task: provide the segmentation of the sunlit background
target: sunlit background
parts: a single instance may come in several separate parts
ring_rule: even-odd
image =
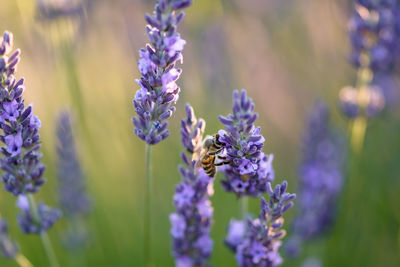
[[[144,170],[144,143],[134,135],[131,118],[134,114],[132,100],[137,89],[134,79],[140,76],[137,67],[138,50],[146,43],[144,13],[152,11],[155,0],[106,0],[86,1],[84,9],[74,12],[68,17],[55,17],[39,11],[36,0],[2,0],[0,11],[1,31],[8,30],[14,33],[15,45],[23,51],[16,76],[26,78],[25,102],[34,104],[34,111],[42,121],[41,136],[48,183],[43,186],[36,198],[57,207],[56,155],[55,122],[60,111],[66,107],[73,111],[79,155],[93,204],[93,210],[87,218],[90,239],[84,250],[67,252],[60,241],[67,223],[61,219],[49,233],[62,266],[140,266],[142,259],[142,209]],[[296,192],[301,142],[308,114],[315,100],[325,100],[331,109],[334,124],[346,135],[349,125],[336,108],[338,91],[344,86],[355,82],[355,70],[348,64],[349,44],[346,29],[351,9],[351,0],[196,0],[188,10],[180,31],[187,42],[184,52],[183,73],[178,83],[182,90],[175,114],[170,121],[171,136],[154,147],[153,241],[152,251],[155,266],[172,266],[169,214],[173,211],[172,199],[175,185],[181,180],[177,168],[182,147],[180,143],[179,122],[184,115],[184,104],[190,102],[198,115],[207,121],[206,134],[212,134],[223,127],[216,117],[231,112],[231,96],[234,89],[246,88],[256,104],[256,110],[260,115],[257,121],[267,141],[264,151],[275,155],[274,164],[277,182],[288,180],[290,192]],[[300,266],[305,258],[314,257],[323,259],[323,266],[400,266],[400,114],[398,108],[391,108],[369,124],[363,152],[357,161],[348,155],[344,189],[338,202],[336,222],[330,231],[313,243],[307,243],[300,259],[292,260],[285,258],[284,266]],[[215,195],[211,198],[215,211],[212,235],[215,243],[211,263],[215,266],[236,266],[234,256],[223,244],[226,227],[231,217],[239,216],[239,204],[235,196],[224,192],[219,182],[220,173],[215,184]],[[47,261],[38,236],[22,234],[16,223],[15,197],[4,191],[0,193],[0,212],[10,223],[10,234],[18,243],[22,252],[37,266],[47,266]],[[253,199],[250,203],[252,213],[258,213],[259,201]],[[0,266],[17,266],[12,260],[0,259]],[[295,210],[286,215],[286,229],[288,229]]]

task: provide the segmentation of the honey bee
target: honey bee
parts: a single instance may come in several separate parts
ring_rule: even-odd
[[[219,134],[214,134],[216,135],[206,137],[203,143],[199,158],[197,161],[197,165],[202,167],[208,176],[214,177],[216,173],[216,167],[219,166],[230,163],[229,161],[215,162],[217,158],[219,159],[226,160],[226,157],[217,156],[223,151],[223,144],[219,140]]]

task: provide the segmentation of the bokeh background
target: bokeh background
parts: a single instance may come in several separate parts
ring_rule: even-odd
[[[59,241],[67,223],[61,220],[49,233],[62,266],[79,266],[72,259],[80,258],[84,266],[140,266],[142,259],[142,209],[144,170],[144,143],[135,136],[130,118],[134,115],[132,102],[137,86],[133,80],[140,76],[137,67],[137,52],[146,42],[144,13],[152,11],[155,0],[107,0],[85,1],[85,8],[72,16],[60,19],[39,12],[36,0],[1,0],[0,29],[14,32],[15,46],[22,49],[22,60],[19,65],[18,76],[26,79],[26,103],[34,103],[34,110],[42,122],[41,134],[47,182],[36,198],[57,206],[57,198],[55,121],[60,110],[68,107],[75,115],[75,131],[81,163],[86,175],[88,189],[93,201],[93,211],[87,218],[90,240],[84,250],[67,252]],[[175,185],[180,179],[177,169],[180,159],[179,121],[184,115],[184,104],[189,101],[198,115],[207,121],[206,133],[212,134],[222,127],[217,118],[219,114],[227,115],[231,109],[231,97],[233,89],[246,88],[256,104],[256,109],[260,116],[258,122],[266,139],[265,152],[275,154],[274,164],[277,182],[288,180],[290,192],[296,192],[298,163],[300,159],[301,139],[312,103],[318,99],[327,102],[332,111],[333,123],[347,136],[348,123],[337,110],[337,93],[344,85],[354,84],[355,70],[348,64],[349,46],[346,26],[351,10],[351,0],[195,0],[179,30],[187,43],[184,52],[184,67],[179,84],[182,89],[176,113],[170,121],[171,136],[154,148],[153,253],[155,266],[172,266],[169,214],[173,211],[172,198]],[[363,152],[358,158],[348,155],[344,189],[338,202],[337,218],[332,230],[315,242],[306,244],[302,258],[295,260],[285,259],[284,266],[301,266],[303,259],[312,256],[323,259],[324,266],[400,266],[400,114],[398,108],[393,107],[369,123]],[[215,244],[211,263],[215,266],[236,266],[234,256],[222,243],[230,217],[239,217],[239,204],[234,195],[225,193],[221,188],[218,175],[212,202],[215,209],[214,224],[212,234]],[[22,252],[37,266],[48,266],[39,237],[23,235],[16,223],[17,210],[14,197],[5,192],[0,192],[0,213],[10,221],[11,236],[18,241]],[[257,214],[259,206],[258,200],[251,200],[250,210]],[[0,259],[0,266],[16,266],[12,260]],[[291,210],[286,217],[286,229],[296,211]]]

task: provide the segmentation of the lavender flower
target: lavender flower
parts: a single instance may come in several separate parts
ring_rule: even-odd
[[[86,0],[79,1],[65,0],[37,0],[37,6],[39,15],[41,19],[52,20],[60,18],[71,17],[83,17],[84,15],[84,2],[89,2]]]
[[[27,234],[41,234],[45,232],[52,227],[55,222],[61,217],[61,212],[57,209],[53,209],[42,203],[39,203],[37,210],[38,220],[36,220],[34,214],[32,214],[33,207],[30,207],[28,199],[25,195],[19,195],[17,203],[17,206],[21,209],[22,213],[18,217],[18,223],[23,232]]]
[[[16,67],[19,60],[20,50],[17,50],[8,56],[11,52],[13,47],[13,33],[5,32],[2,38],[0,36],[0,128],[3,130],[0,136],[0,141],[6,145],[0,148],[3,156],[0,160],[0,166],[3,171],[2,179],[5,189],[15,195],[37,192],[39,188],[45,181],[43,174],[45,167],[41,162],[42,155],[39,151],[40,146],[38,130],[41,126],[40,120],[32,112],[32,106],[25,107],[22,95],[24,90],[23,79],[17,81],[14,75],[16,71]]]
[[[182,39],[177,31],[177,27],[184,17],[184,13],[178,11],[191,5],[192,0],[158,0],[158,4],[155,7],[153,15],[145,15],[146,20],[149,24],[146,29],[150,42],[147,46],[139,51],[140,58],[138,62],[138,67],[142,77],[136,81],[141,88],[136,93],[133,103],[138,117],[134,117],[132,121],[135,127],[135,134],[148,144],[156,144],[169,136],[168,124],[167,120],[171,117],[175,110],[174,104],[177,102],[180,89],[175,83],[183,70],[175,68],[177,60],[182,61],[183,58],[181,53],[186,42]]]
[[[22,95],[24,90],[23,79],[17,81],[14,76],[19,58],[20,50],[16,50],[10,57],[7,56],[11,51],[13,47],[13,35],[6,31],[0,41],[0,128],[3,130],[0,139],[5,145],[0,149],[3,156],[0,160],[0,166],[3,171],[2,179],[5,189],[15,195],[19,196],[19,206],[23,212],[18,218],[19,225],[25,233],[42,233],[49,229],[60,216],[60,212],[56,209],[52,209],[43,204],[39,205],[38,210],[34,207],[29,206],[26,194],[38,192],[39,188],[45,181],[43,175],[45,167],[41,162],[42,155],[39,151],[40,147],[39,136],[38,131],[41,126],[40,120],[32,114],[32,106],[25,107]],[[30,207],[33,211],[28,211]]]
[[[351,60],[354,66],[358,68],[357,89],[347,86],[340,91],[340,107],[343,114],[347,117],[353,119],[359,116],[363,116],[370,118],[379,114],[384,108],[386,103],[393,102],[392,84],[383,83],[379,77],[390,75],[394,75],[393,70],[400,51],[398,43],[400,40],[400,4],[396,1],[387,1],[355,0],[353,15],[349,23],[349,33],[352,46]]]
[[[240,94],[236,89],[233,94],[233,113],[225,117],[221,116],[218,118],[225,126],[226,131],[222,130],[218,131],[220,136],[219,141],[224,144],[226,160],[232,163],[221,168],[226,178],[222,182],[224,190],[235,193],[238,197],[245,196],[250,196],[257,197],[267,191],[267,183],[274,179],[274,172],[272,166],[273,155],[267,155],[262,152],[265,139],[260,133],[261,129],[253,124],[259,115],[253,111],[255,106],[252,99],[248,98],[245,90],[243,89]]]
[[[354,7],[353,16],[349,22],[350,38],[352,45],[352,63],[357,67],[364,67],[368,66],[375,71],[382,71],[390,68],[393,63],[393,56],[398,46],[397,44],[399,36],[396,27],[396,18],[400,15],[396,1],[382,1],[360,0],[355,0],[356,3]]]
[[[299,172],[299,184],[298,188],[299,204],[299,208],[298,213],[292,225],[292,239],[288,242],[287,251],[292,256],[298,255],[302,242],[316,237],[329,229],[333,221],[338,194],[340,193],[343,181],[343,142],[330,126],[329,119],[329,112],[325,104],[321,103],[317,103],[313,108],[310,117],[306,133],[303,142],[302,160]]]
[[[12,241],[8,235],[8,226],[6,221],[0,217],[0,247],[4,257],[9,258],[13,258],[17,255],[18,251],[18,247],[17,244]]]
[[[78,247],[84,244],[87,238],[87,234],[84,225],[81,223],[82,217],[90,211],[91,207],[90,199],[86,193],[86,186],[83,174],[79,162],[75,146],[75,142],[72,130],[71,122],[69,113],[65,111],[60,113],[57,123],[57,133],[58,143],[57,147],[58,161],[59,195],[59,200],[63,212],[67,218],[74,226],[66,235],[66,242],[69,247]]]
[[[285,236],[286,232],[281,229],[284,223],[283,214],[293,206],[292,200],[297,196],[286,192],[287,187],[287,183],[283,182],[281,185],[277,185],[273,190],[270,183],[267,183],[267,191],[270,198],[269,203],[261,196],[261,205],[259,217],[253,220],[249,218],[246,223],[246,229],[243,230],[244,221],[240,223],[236,221],[231,221],[230,227],[234,227],[240,231],[236,237],[232,239],[232,235],[235,229],[229,229],[227,238],[225,241],[236,253],[236,258],[238,265],[243,267],[258,266],[262,266],[269,267],[278,266],[282,263],[282,259],[279,254],[278,250],[281,245],[281,239]]]
[[[176,262],[176,266],[203,266],[212,253],[213,242],[210,237],[210,233],[212,221],[213,211],[209,198],[213,193],[213,178],[206,175],[203,169],[196,166],[196,162],[189,159],[185,153],[181,153],[184,165],[179,167],[182,179],[182,181],[177,185],[174,197],[174,203],[176,211],[170,215],[170,219],[172,227],[170,232],[173,238],[173,252]],[[186,106],[187,118],[181,121],[182,144],[188,152],[196,150],[202,142],[202,137],[204,132],[205,122],[201,119],[197,120],[192,109],[188,103]]]

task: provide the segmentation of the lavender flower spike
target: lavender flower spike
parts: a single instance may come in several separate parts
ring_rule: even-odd
[[[25,107],[22,95],[24,90],[23,79],[17,81],[14,76],[19,58],[20,50],[17,50],[10,55],[13,47],[13,35],[9,32],[5,32],[2,38],[0,36],[0,127],[3,131],[0,135],[0,141],[6,145],[0,148],[3,157],[0,160],[0,166],[3,171],[2,179],[5,189],[15,195],[37,192],[40,186],[45,182],[43,175],[45,167],[41,162],[42,155],[39,151],[40,145],[38,131],[41,126],[39,119],[33,115],[32,106]]]
[[[330,125],[330,116],[328,108],[324,103],[318,102],[314,106],[311,112],[306,133],[303,140],[302,159],[299,171],[299,178],[298,193],[299,209],[292,225],[292,237],[287,244],[286,250],[290,256],[294,257],[299,254],[302,243],[309,240],[317,237],[329,229],[334,220],[337,200],[338,195],[342,188],[343,181],[344,145],[343,141]]]
[[[226,159],[232,163],[219,169],[225,174],[225,180],[222,180],[223,187],[226,191],[235,193],[238,197],[245,196],[249,196],[258,197],[267,191],[267,183],[274,179],[274,171],[272,165],[273,155],[267,155],[262,152],[265,140],[261,133],[261,129],[253,124],[259,115],[254,112],[255,105],[252,100],[248,97],[244,89],[239,93],[236,89],[233,94],[233,112],[226,117],[220,116],[219,119],[225,126],[225,130],[219,130],[220,139],[218,140],[224,144],[226,151]]]
[[[278,250],[281,245],[281,239],[285,236],[286,232],[281,229],[284,223],[283,214],[293,206],[292,200],[297,196],[286,192],[287,187],[287,183],[283,182],[281,185],[277,185],[273,190],[270,183],[267,184],[267,191],[270,197],[269,203],[261,196],[261,205],[259,217],[253,220],[248,218],[245,233],[240,237],[239,234],[235,240],[236,244],[230,247],[236,252],[236,259],[239,266],[244,267],[258,266],[273,267],[278,266],[282,263],[282,259],[279,254]],[[236,226],[234,227],[244,228],[235,221]],[[229,243],[231,236],[229,236],[225,241]],[[232,234],[232,230],[228,232]]]
[[[177,31],[177,27],[184,17],[184,13],[178,11],[191,5],[192,0],[158,0],[153,15],[146,15],[145,18],[149,25],[145,28],[150,41],[145,47],[139,51],[140,58],[138,62],[138,67],[142,77],[136,81],[141,88],[137,91],[133,102],[137,115],[132,120],[135,127],[134,133],[148,144],[156,144],[169,136],[168,124],[168,120],[176,110],[174,105],[177,101],[180,90],[175,81],[180,77],[182,70],[175,67],[177,60],[182,61],[183,58],[181,53],[186,42],[182,39]]]
[[[57,161],[59,184],[59,201],[64,214],[71,224],[74,224],[70,231],[66,233],[66,242],[69,247],[78,247],[84,244],[87,238],[87,233],[83,224],[80,223],[83,218],[91,209],[91,202],[88,195],[86,193],[86,185],[77,155],[71,122],[70,115],[66,110],[60,113],[57,123],[57,133],[58,143],[57,147],[58,163]]]
[[[39,203],[37,210],[39,220],[37,221],[32,213],[33,208],[31,207],[27,198],[25,195],[20,195],[17,201],[17,205],[23,213],[18,216],[18,223],[23,232],[27,234],[41,234],[47,232],[47,230],[51,228],[56,221],[61,217],[61,212],[57,209],[53,209],[42,203]]]
[[[8,235],[8,226],[6,221],[0,217],[0,248],[2,252],[4,257],[9,258],[15,258],[18,252],[18,248],[17,244],[12,241]]]
[[[213,178],[206,175],[203,169],[196,167],[196,162],[189,159],[185,153],[181,153],[184,162],[184,166],[180,166],[179,170],[181,174],[182,180],[176,187],[176,192],[174,196],[174,203],[176,211],[170,215],[170,219],[172,227],[170,232],[173,238],[173,253],[177,266],[187,267],[188,266],[204,266],[212,251],[213,246],[213,242],[210,237],[210,233],[212,221],[213,211],[209,198],[213,193]],[[181,121],[182,144],[188,152],[195,151],[201,144],[204,131],[205,123],[202,119],[197,120],[191,107],[188,103],[186,106],[187,118]]]

